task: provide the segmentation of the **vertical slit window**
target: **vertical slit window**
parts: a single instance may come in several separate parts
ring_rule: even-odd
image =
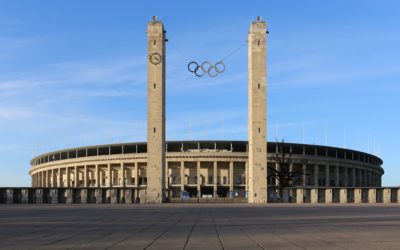
[[[156,45],[156,40],[152,41],[154,42],[154,45]]]
[[[156,132],[156,128],[154,126],[153,131],[155,134]]]
[[[156,83],[154,83],[153,88],[156,89]]]

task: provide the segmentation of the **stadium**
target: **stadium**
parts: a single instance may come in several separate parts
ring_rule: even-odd
[[[275,157],[280,150],[291,155],[290,169],[303,169],[306,173],[296,183],[296,187],[381,187],[381,178],[384,172],[381,159],[373,155],[353,150],[324,146],[289,143],[267,142],[267,111],[266,102],[267,98],[266,67],[266,23],[259,18],[251,23],[248,36],[249,100],[248,141],[165,141],[165,71],[166,59],[165,46],[166,38],[163,23],[155,17],[148,24],[147,32],[148,40],[148,115],[147,142],[100,145],[66,149],[40,155],[31,160],[29,173],[32,179],[32,188],[56,188],[60,189],[71,188],[114,188],[134,190],[133,197],[142,201],[159,203],[176,198],[219,199],[242,199],[252,203],[265,203],[274,192],[268,192],[279,186],[278,180],[270,175],[271,169],[280,167]],[[199,77],[197,70],[203,69],[203,65],[192,62],[188,64],[194,66],[195,75]],[[209,75],[211,69],[218,72],[221,68],[212,65],[208,70]]]
[[[139,192],[146,189],[147,181],[147,143],[126,143],[85,147],[62,150],[41,155],[31,160],[32,187],[58,188],[81,187],[109,188],[114,187],[124,188],[129,187],[138,189],[136,197],[140,196]],[[211,198],[215,197],[226,198],[246,198],[248,189],[248,143],[244,141],[182,141],[182,142],[166,142],[166,185],[169,198],[181,198],[181,194],[187,193],[191,197]],[[301,187],[380,187],[383,173],[382,160],[375,156],[354,150],[313,145],[284,143],[285,151],[293,153],[292,162],[293,167],[300,166],[307,169],[310,175],[304,175],[301,181]],[[271,168],[277,164],[274,160],[277,151],[278,143],[268,141],[268,157],[266,161]],[[270,187],[274,187],[277,181],[271,178],[267,181]]]

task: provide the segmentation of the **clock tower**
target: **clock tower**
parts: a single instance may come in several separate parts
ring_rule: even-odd
[[[148,81],[147,85],[148,97],[147,152],[147,188],[145,202],[150,203],[162,203],[165,199],[165,193],[166,189],[165,184],[165,40],[165,30],[162,22],[157,20],[154,16],[152,21],[148,22],[147,28],[148,46]]]

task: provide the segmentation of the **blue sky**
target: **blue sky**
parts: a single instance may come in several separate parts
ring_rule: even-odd
[[[383,185],[400,186],[398,157],[400,90],[400,3],[395,1],[250,1],[137,1],[0,1],[0,172],[0,186],[30,186],[29,161],[34,155],[68,147],[130,141],[144,141],[146,137],[146,23],[154,14],[164,21],[169,41],[167,45],[167,140],[202,139],[247,140],[247,50],[246,45],[225,61],[227,71],[215,78],[197,78],[187,72],[186,65],[190,60],[216,62],[245,42],[250,22],[260,15],[268,24],[268,139],[346,147],[376,154],[383,158],[385,171]]]

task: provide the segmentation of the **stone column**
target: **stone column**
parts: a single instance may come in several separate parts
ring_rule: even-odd
[[[135,170],[134,174],[135,182],[136,187],[139,187],[139,165],[137,161],[135,164]]]
[[[101,187],[105,186],[104,182],[103,181],[104,177],[104,173],[101,169],[101,167],[99,167],[99,186]]]
[[[335,187],[339,187],[340,185],[338,184],[340,184],[339,180],[340,180],[339,170],[339,166],[337,164],[335,167]]]
[[[89,187],[88,182],[88,178],[89,180],[88,175],[88,168],[86,164],[84,167],[83,184],[84,182],[83,187]]]
[[[42,171],[43,179],[43,187],[47,187],[48,183],[47,171]]]
[[[306,182],[307,180],[307,175],[305,174],[303,175],[302,176],[302,180],[303,186],[304,188],[307,184]],[[303,169],[303,173],[305,173],[306,173],[307,167],[306,163],[305,165],[304,163],[302,167]]]
[[[345,166],[343,167],[344,171],[344,187],[348,187],[349,186],[348,181],[348,168]]]
[[[95,185],[98,189],[100,186],[100,184],[101,178],[99,174],[99,166],[97,163],[95,166]]]
[[[325,203],[329,204],[333,202],[333,193],[331,188],[327,188],[326,190],[325,188]]]
[[[107,187],[111,187],[112,186],[112,182],[111,165],[112,164],[108,163],[106,178],[106,185]]]
[[[397,198],[396,202],[399,203],[400,203],[400,188],[398,188],[397,191],[397,197],[395,198]]]
[[[215,199],[217,196],[217,181],[218,183],[217,178],[218,173],[217,170],[217,161],[214,161],[213,166],[213,191],[214,195],[213,195]]]
[[[391,203],[391,189],[387,188],[383,189],[383,203]]]
[[[74,176],[75,187],[79,187],[79,174],[77,165],[75,165]]]
[[[376,203],[376,189],[374,188],[370,188],[368,191],[368,202],[371,203]]]
[[[70,171],[69,167],[66,167],[66,187],[69,188],[71,187],[70,178]]]
[[[354,187],[356,186],[356,178],[355,169],[353,166],[351,169],[351,186]]]
[[[43,183],[42,187],[47,187],[47,176],[46,171],[42,171],[42,175],[44,177],[42,179]]]
[[[230,185],[229,189],[232,199],[233,197],[234,181],[234,176],[233,172],[234,170],[234,166],[233,161],[230,161],[229,164],[229,181]]]
[[[354,203],[362,203],[362,189],[358,188],[354,189]]]
[[[47,170],[45,171],[46,173],[46,187],[49,187],[47,188],[51,187],[51,170]]]
[[[359,179],[359,183],[358,187],[362,187],[363,185],[363,183],[362,178],[363,180],[362,175],[362,170],[360,167],[359,170],[358,175]]]
[[[44,173],[43,171],[40,172],[41,178],[41,186],[39,187],[44,187],[45,186]]]
[[[125,177],[125,168],[124,163],[121,163],[121,186],[124,187],[126,186]]]
[[[312,190],[311,188],[311,203],[318,203],[318,190],[317,188],[313,188]]]
[[[63,187],[64,185],[64,183],[63,172],[61,168],[58,169],[59,177],[59,187]]]
[[[200,198],[201,198],[201,183],[200,168],[200,161],[197,161],[197,197]]]
[[[330,186],[330,175],[329,177],[330,171],[329,164],[325,166],[325,186],[328,187]]]
[[[45,174],[44,171],[41,171],[41,177],[42,175],[41,181],[42,179],[41,187],[45,187],[46,182],[45,178]]]
[[[59,180],[59,176],[60,172],[59,174],[59,169],[53,169],[54,173],[54,177],[53,181],[54,179],[54,185],[55,183],[54,187],[59,187],[59,182],[58,184]]]
[[[55,173],[54,169],[49,170],[51,171],[51,187],[55,187],[56,186],[55,183],[56,178],[55,177]]]
[[[340,203],[347,203],[347,188],[341,188],[340,191],[340,198],[339,196]]]
[[[184,165],[184,161],[181,161],[180,164],[180,176],[181,192],[184,192],[185,190],[185,176]]]
[[[296,203],[300,203],[298,204],[304,203],[304,189],[300,188],[296,189]]]
[[[317,163],[314,167],[314,185],[315,187],[319,186],[319,181],[318,183],[319,177],[319,166]]]
[[[48,170],[47,172],[48,176],[48,187],[51,188],[53,184],[52,183],[52,170]]]

